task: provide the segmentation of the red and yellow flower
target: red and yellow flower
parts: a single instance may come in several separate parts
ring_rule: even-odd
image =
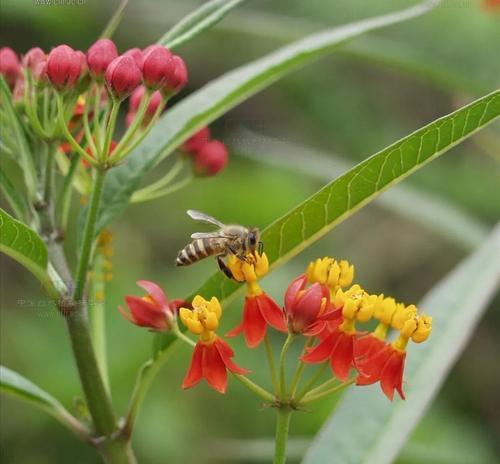
[[[261,289],[256,280],[267,273],[269,268],[269,263],[265,252],[261,256],[257,252],[247,255],[245,261],[239,259],[233,255],[229,257],[227,265],[231,271],[235,280],[239,282],[246,282],[247,288],[247,292],[244,305],[242,322],[225,335],[231,337],[235,336],[243,332],[247,346],[251,348],[256,347],[264,338],[266,331],[266,326],[269,325],[279,331],[286,333],[287,329],[282,309]]]
[[[375,295],[368,295],[357,283],[345,292],[339,288],[336,293],[333,302],[334,308],[341,308],[342,318],[342,322],[333,330],[326,333],[323,333],[318,344],[301,357],[301,360],[307,363],[319,363],[329,360],[332,371],[337,378],[342,381],[347,381],[350,369],[355,366],[354,359],[354,349],[357,336],[357,332],[355,326],[355,321],[364,322],[370,320],[374,312],[378,297]]]
[[[144,296],[140,297],[129,295],[125,296],[125,302],[129,312],[125,311],[120,305],[118,308],[122,315],[129,321],[136,325],[143,327],[147,327],[155,331],[166,331],[170,330],[172,322],[179,306],[183,303],[181,300],[168,301],[166,296],[162,289],[156,284],[150,281],[141,280],[136,283],[148,293]]]
[[[423,314],[417,315],[417,308],[413,305],[406,306],[400,303],[396,304],[393,299],[388,298],[379,306],[376,316],[380,322],[373,334],[366,335],[357,340],[355,351],[355,362],[358,373],[356,380],[356,385],[367,385],[379,382],[384,393],[391,402],[396,391],[403,400],[405,397],[402,386],[407,344],[410,338],[416,343],[420,343],[426,340],[430,334],[432,325],[432,318]],[[399,336],[391,343],[384,343],[387,332],[390,328],[399,330]]]
[[[182,307],[179,311],[180,319],[190,333],[200,336],[195,346],[188,371],[182,383],[184,389],[194,386],[203,378],[212,388],[221,393],[225,393],[227,385],[227,369],[235,374],[246,375],[249,371],[238,366],[231,359],[234,354],[229,345],[215,334],[223,310],[216,296],[209,301],[198,295],[192,300],[192,309]]]

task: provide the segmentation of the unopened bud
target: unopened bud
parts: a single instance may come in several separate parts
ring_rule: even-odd
[[[60,90],[72,88],[79,77],[81,72],[81,60],[77,53],[72,48],[67,45],[61,45],[53,49],[52,49],[48,56],[47,63],[47,75],[53,86]]]
[[[20,63],[17,55],[11,48],[7,47],[2,47],[0,50],[0,74],[3,75],[7,83],[11,89],[13,89],[17,79],[20,75],[21,69]]]
[[[216,174],[222,170],[227,163],[228,157],[228,153],[224,144],[217,140],[213,140],[204,144],[196,153],[194,157],[194,172],[199,176],[211,176]]]
[[[172,55],[170,51],[161,45],[154,45],[147,48],[147,53],[143,53],[143,74],[144,84],[148,87],[154,89],[158,89],[162,87],[167,83],[174,71],[174,64],[172,60]]]
[[[134,59],[129,56],[119,56],[110,63],[105,74],[105,80],[108,88],[111,94],[120,99],[126,98],[128,96],[137,88],[141,81],[142,74]]]
[[[99,78],[103,77],[109,64],[118,56],[118,52],[114,43],[109,39],[99,39],[87,51],[86,59],[90,73],[94,77]]]

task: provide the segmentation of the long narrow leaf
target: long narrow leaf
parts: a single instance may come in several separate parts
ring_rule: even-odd
[[[336,45],[366,32],[401,22],[422,15],[439,4],[434,0],[428,0],[414,7],[393,13],[364,20],[315,34],[284,47],[277,51],[228,73],[213,81],[183,100],[170,110],[165,113],[142,143],[127,160],[125,164],[112,170],[109,174],[98,219],[97,231],[101,229],[126,208],[133,193],[138,187],[142,177],[193,133],[237,105],[292,71],[331,51]]]
[[[456,111],[427,125],[370,157],[330,183],[281,218],[274,222],[263,231],[262,238],[272,268],[279,266],[297,254],[386,190],[391,187],[490,123],[500,115],[500,90],[480,98]],[[206,297],[216,296],[221,300],[225,300],[234,294],[239,287],[220,272],[216,272],[196,293]],[[163,347],[168,345],[168,340],[158,334],[155,347]]]
[[[48,275],[48,261],[46,245],[37,233],[21,222],[15,219],[0,208],[0,251],[17,261],[37,277],[52,297],[57,298],[58,294]]]
[[[438,234],[444,238],[467,250],[475,248],[488,234],[488,226],[441,197],[418,188],[406,186],[397,186],[385,192],[375,200],[375,204],[397,214],[427,230]],[[284,169],[313,176],[326,182],[340,175],[351,167],[348,162],[337,155],[333,156],[308,147],[295,145],[279,140],[256,134],[249,131],[238,131],[230,140],[232,153]]]
[[[487,241],[446,277],[426,296],[418,307],[433,316],[433,329],[431,337],[423,345],[410,347],[406,369],[406,401],[397,400],[391,404],[380,391],[378,386],[352,388],[341,400],[336,410],[316,438],[303,460],[303,464],[369,464],[386,464],[393,461],[414,427],[419,421],[473,333],[481,315],[494,295],[500,281],[500,226],[497,226]]]
[[[230,11],[242,3],[247,0],[211,0],[200,7],[173,26],[158,42],[168,48],[172,49],[190,40],[207,29],[213,26],[223,19]]]
[[[3,366],[0,366],[0,391],[5,394],[11,395],[40,409],[52,416],[64,425],[70,429],[81,438],[88,440],[89,438],[88,434],[84,427],[67,411],[59,401],[30,381],[16,372]]]

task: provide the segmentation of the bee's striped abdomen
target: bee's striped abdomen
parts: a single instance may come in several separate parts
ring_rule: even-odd
[[[176,260],[176,266],[184,266],[192,264],[208,256],[216,254],[220,252],[219,242],[215,240],[211,240],[207,238],[195,239],[183,249],[179,253]]]

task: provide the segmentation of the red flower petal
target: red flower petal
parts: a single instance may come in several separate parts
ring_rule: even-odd
[[[256,347],[261,342],[265,335],[266,323],[260,312],[258,305],[255,300],[255,298],[250,297],[246,297],[243,312],[243,328],[244,336],[247,346],[251,348]]]
[[[197,343],[194,349],[191,360],[190,365],[187,372],[182,384],[182,388],[186,389],[191,387],[197,384],[201,380],[202,376],[202,362],[204,347],[201,343]]]
[[[166,296],[164,292],[156,283],[149,281],[144,280],[140,280],[135,283],[139,286],[145,290],[159,306],[162,306],[166,311],[169,307],[169,303]]]
[[[303,274],[292,281],[286,290],[284,299],[285,309],[288,313],[292,307],[295,301],[298,292],[304,288],[307,282],[307,277]]]
[[[327,360],[330,356],[337,343],[338,339],[337,334],[330,334],[330,336],[321,341],[306,354],[300,357],[303,362],[310,363],[319,363]]]
[[[213,344],[204,346],[202,362],[202,375],[210,386],[220,393],[225,393],[227,382],[227,377],[226,366],[219,351],[214,342]]]
[[[354,334],[351,335],[340,332],[340,335],[331,355],[330,361],[330,365],[334,374],[340,380],[345,382],[348,378],[350,369],[353,365]]]
[[[164,313],[156,306],[140,298],[133,296],[126,296],[125,301],[130,311],[135,324],[148,327],[159,330],[168,328],[168,324]]]
[[[388,399],[392,401],[394,393],[395,389],[404,401],[405,397],[402,388],[402,380],[404,367],[405,353],[401,353],[395,350],[394,349],[392,354],[385,365],[381,373],[381,386],[382,390]]]
[[[375,379],[374,381],[380,380],[381,373],[385,365],[394,350],[388,345],[384,344],[384,346],[379,350],[373,353],[371,356],[358,359],[356,362],[356,366],[359,372],[363,377],[367,377]]]
[[[231,359],[234,353],[228,344],[221,339],[219,337],[214,343],[227,369],[234,373],[244,375],[248,374],[250,371],[246,369],[241,368],[234,363]]]
[[[373,355],[385,347],[385,342],[369,333],[359,337],[355,340],[354,349],[354,355],[356,366],[358,363],[362,363],[363,359],[364,359]]]
[[[263,293],[255,297],[254,298],[262,316],[269,325],[277,330],[284,332],[287,332],[287,329],[283,312],[281,308],[265,293]]]

